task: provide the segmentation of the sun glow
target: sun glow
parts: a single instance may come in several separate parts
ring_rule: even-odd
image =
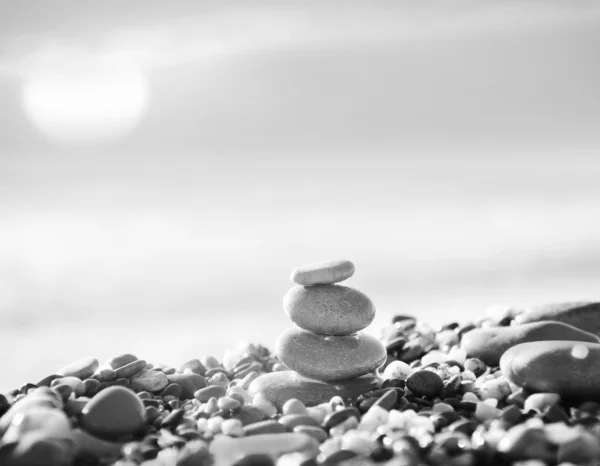
[[[130,131],[139,121],[146,108],[147,102],[147,86],[143,74],[137,66],[123,57],[70,51],[48,54],[32,71],[26,80],[23,90],[23,101],[27,114],[37,129],[50,138],[62,141],[93,141],[113,139]]]

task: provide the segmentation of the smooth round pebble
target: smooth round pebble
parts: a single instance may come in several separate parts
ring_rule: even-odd
[[[179,397],[183,400],[186,400],[194,398],[194,394],[200,389],[206,387],[206,381],[203,376],[192,372],[188,372],[182,373],[167,374],[168,383],[180,385],[181,389],[181,393]]]
[[[332,284],[340,282],[349,278],[354,274],[355,268],[353,263],[348,260],[328,260],[300,266],[291,271],[290,280],[299,285],[306,286]]]
[[[556,393],[536,393],[527,397],[524,403],[523,410],[526,412],[532,410],[534,410],[542,413],[551,406],[557,404],[560,400],[560,395]]]
[[[106,365],[110,366],[112,369],[116,369],[122,367],[131,363],[139,359],[132,354],[128,353],[123,354],[117,355],[108,359]]]
[[[589,401],[600,400],[600,366],[598,362],[600,358],[600,344],[559,341],[542,341],[525,343],[512,347],[501,357],[500,364],[502,372],[511,382],[532,392],[548,392],[555,393],[565,398]],[[582,359],[572,356],[572,350],[575,345],[585,345],[589,350],[588,357]]]
[[[406,380],[406,387],[414,394],[418,396],[423,396],[434,397],[440,394],[443,388],[443,381],[439,375],[434,372],[427,370],[419,370],[412,373]]]
[[[368,334],[364,333],[348,336],[331,336],[319,335],[297,328],[291,328],[279,336],[275,344],[275,353],[286,366],[304,376],[319,380],[330,381],[350,379],[373,372],[379,368],[386,360],[386,353],[385,348],[379,340]]]
[[[167,377],[163,372],[151,370],[152,371],[144,371],[138,374],[131,379],[131,386],[134,390],[139,391],[158,392],[169,386],[169,381]]]
[[[410,365],[402,361],[393,361],[385,367],[382,376],[385,379],[395,379],[406,380],[408,377],[414,370]]]
[[[570,302],[566,303],[556,303],[533,306],[525,309],[515,316],[515,321],[521,324],[532,322],[545,321],[558,321],[570,325],[586,332],[589,332],[597,335],[600,334],[600,302]]]
[[[308,411],[305,405],[299,400],[295,398],[292,398],[285,402],[282,407],[282,412],[284,415],[291,414],[308,414]]]
[[[283,302],[284,309],[289,318],[299,327],[312,332],[330,335],[349,335],[362,330],[372,323],[375,316],[375,308],[371,300],[363,293],[353,288],[339,285],[318,285],[309,287],[297,286],[292,287],[284,297]]]
[[[88,402],[83,410],[81,418],[81,425],[88,433],[105,438],[113,438],[138,432],[144,424],[145,418],[145,409],[142,402],[131,389],[119,386],[112,386],[101,391]]]

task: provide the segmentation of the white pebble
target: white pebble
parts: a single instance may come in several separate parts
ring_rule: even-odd
[[[344,449],[352,451],[361,456],[369,456],[373,452],[376,447],[376,442],[372,440],[367,436],[363,433],[354,430],[346,432],[342,438],[341,446],[343,450]]]
[[[274,417],[277,413],[277,408],[261,393],[257,393],[252,400],[252,405],[258,409],[266,417]]]
[[[225,388],[227,388],[230,382],[226,375],[222,373],[216,373],[208,380],[207,385],[211,386],[212,385],[219,385]]]
[[[221,426],[221,430],[223,434],[233,437],[238,437],[243,436],[243,432],[242,425],[241,421],[239,419],[235,419],[227,419],[222,422]]]
[[[386,367],[382,375],[383,379],[395,379],[393,378],[404,380],[413,372],[413,368],[405,362],[401,361],[393,361]]]
[[[276,461],[276,466],[301,466],[306,460],[311,459],[304,453],[297,452],[285,454],[278,458],[277,463]]]
[[[247,393],[247,391],[242,388],[238,385],[238,386],[231,387],[226,391],[227,397],[231,395],[236,394],[240,396],[244,399],[244,403],[249,405],[252,401],[252,397]]]
[[[498,404],[498,400],[494,398],[489,398],[484,400],[484,402],[490,406],[496,408]]]
[[[201,433],[206,432],[208,429],[208,419],[206,418],[200,417],[196,422],[196,429]]]
[[[307,409],[308,415],[320,424],[322,424],[324,420],[327,415],[327,410],[320,406],[316,406],[312,407],[308,407]]]
[[[450,405],[446,403],[440,402],[441,403],[437,403],[431,408],[432,413],[454,412],[454,408]]]
[[[475,416],[478,421],[482,422],[487,420],[499,418],[502,412],[502,411],[484,402],[478,402],[476,406]]]
[[[282,407],[282,412],[284,415],[289,414],[298,414],[307,415],[308,411],[305,405],[298,399],[293,398],[286,401]]]
[[[494,378],[483,383],[480,388],[480,394],[482,399],[485,400],[491,398],[501,401],[511,394],[511,389],[508,383],[505,379],[498,379]]]
[[[335,438],[330,438],[321,444],[319,448],[322,456],[326,457],[335,452],[341,449],[341,437]]]
[[[461,375],[461,379],[467,381],[473,381],[477,380],[477,378],[473,372],[469,370],[464,370]]]
[[[374,431],[379,425],[383,425],[387,423],[389,418],[389,413],[387,410],[376,405],[373,405],[363,416],[360,422],[359,427],[360,430]]]
[[[331,437],[340,437],[348,431],[358,428],[358,420],[352,416],[334,427],[330,429],[329,433]]]
[[[207,431],[212,433],[213,434],[217,434],[221,432],[221,427],[224,420],[225,419],[220,416],[216,416],[208,419],[207,427]]]
[[[462,397],[462,401],[470,402],[474,402],[475,403],[479,402],[479,398],[478,397],[475,393],[471,392],[465,392]]]
[[[571,353],[572,357],[576,358],[577,359],[586,359],[589,353],[589,348],[586,346],[582,344],[577,344],[572,347]]]

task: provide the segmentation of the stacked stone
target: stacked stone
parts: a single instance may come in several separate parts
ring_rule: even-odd
[[[386,360],[386,349],[378,339],[362,331],[372,323],[376,312],[372,301],[363,293],[351,287],[337,284],[353,276],[355,268],[351,261],[343,260],[333,260],[298,267],[291,272],[291,279],[296,285],[289,290],[283,301],[285,312],[296,326],[285,331],[276,341],[274,354],[292,371],[284,374],[269,374],[256,381],[251,388],[261,392],[277,405],[284,403],[286,398],[297,398],[310,405],[329,400],[334,395],[349,397],[366,390],[378,381],[377,370]]]

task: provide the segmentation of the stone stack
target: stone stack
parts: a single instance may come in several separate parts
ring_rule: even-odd
[[[321,403],[336,395],[346,398],[354,396],[375,386],[380,381],[376,373],[386,360],[385,346],[376,338],[361,331],[371,324],[375,316],[375,308],[368,296],[353,288],[336,284],[352,277],[355,266],[348,260],[335,260],[302,266],[292,272],[291,279],[296,285],[289,290],[283,301],[285,312],[296,326],[285,331],[276,341],[275,353],[290,371],[269,374],[259,377],[250,387],[251,392],[260,392],[277,405],[282,405],[288,398],[297,398],[309,405]]]

